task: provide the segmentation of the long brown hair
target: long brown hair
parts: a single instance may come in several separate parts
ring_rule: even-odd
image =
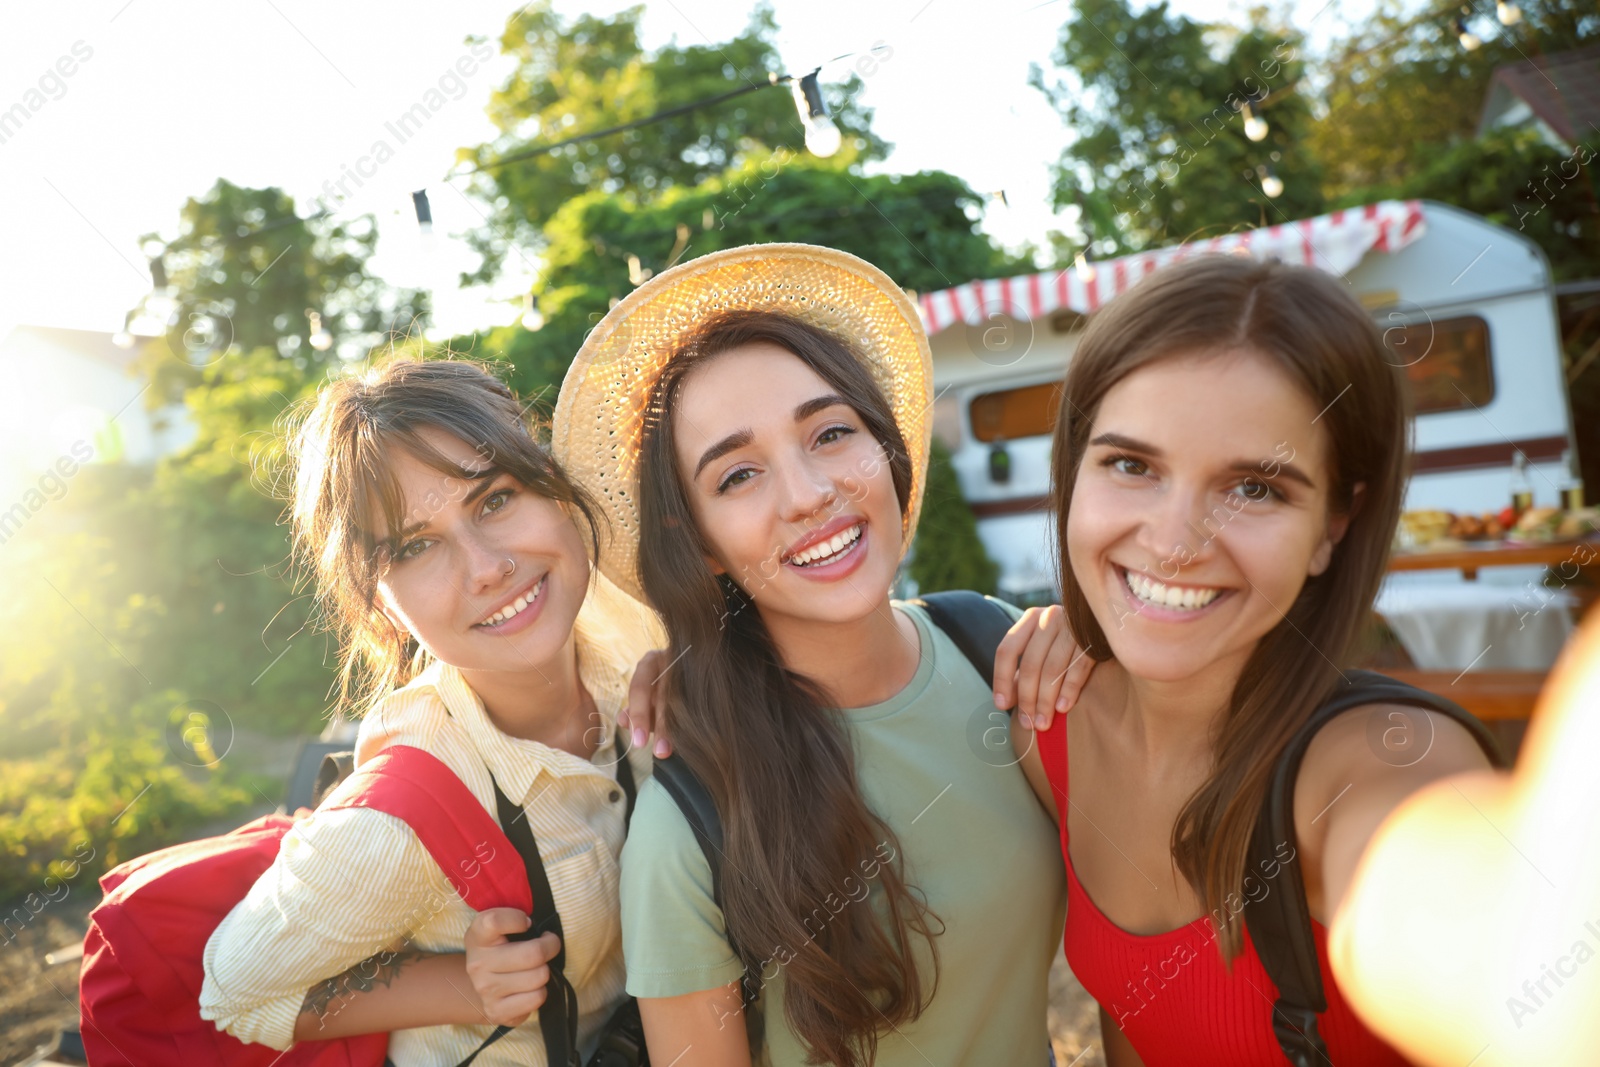
[[[361,715],[376,699],[412,680],[427,661],[411,634],[393,625],[376,606],[377,584],[387,563],[383,538],[403,525],[404,500],[391,461],[399,448],[442,473],[470,481],[506,472],[536,494],[564,503],[584,518],[594,541],[596,513],[581,490],[560,470],[511,390],[480,365],[466,360],[423,360],[402,356],[324,386],[312,401],[291,411],[285,429],[290,442],[287,473],[292,480],[291,527],[297,556],[315,581],[317,602],[324,626],[337,636],[340,646],[340,711]],[[488,463],[479,471],[466,470],[420,435],[429,428],[448,433],[475,450]],[[385,531],[373,531],[374,504],[384,518]]]
[[[932,948],[934,918],[917,891],[905,882],[895,833],[862,799],[849,734],[817,682],[787,669],[748,593],[730,579],[719,580],[707,567],[708,544],[696,526],[676,457],[673,411],[685,377],[723,351],[764,340],[791,352],[849,401],[885,454],[903,515],[908,505],[912,479],[909,455],[888,403],[863,364],[841,340],[799,320],[773,312],[739,311],[714,316],[687,338],[652,388],[640,458],[640,582],[648,599],[664,618],[675,666],[667,678],[667,696],[674,747],[711,792],[724,826],[723,906],[728,932],[745,966],[747,994],[775,960],[784,967],[786,1021],[813,1061],[847,1067],[873,1062],[879,1033],[921,1014],[938,980],[920,975],[913,948],[919,939]],[[846,903],[836,914],[824,902],[850,893],[845,883],[861,876],[870,861],[882,886],[885,917],[874,906]]]
[[[1217,921],[1224,960],[1232,960],[1243,948],[1235,910],[1223,904],[1243,886],[1248,847],[1275,760],[1292,736],[1331,691],[1368,615],[1383,574],[1404,491],[1408,409],[1398,370],[1386,359],[1381,335],[1355,299],[1336,280],[1317,270],[1212,254],[1164,269],[1093,316],[1071,360],[1054,434],[1052,497],[1062,537],[1059,567],[1064,606],[1071,629],[1098,660],[1110,657],[1109,645],[1069,564],[1064,537],[1076,479],[1100,403],[1114,385],[1147,365],[1180,356],[1244,348],[1277,364],[1318,407],[1330,441],[1329,513],[1352,517],[1323,574],[1308,579],[1283,619],[1261,639],[1241,673],[1213,744],[1212,772],[1175,821],[1170,849],[1177,866]]]

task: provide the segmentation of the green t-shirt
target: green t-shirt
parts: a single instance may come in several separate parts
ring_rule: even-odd
[[[1012,754],[1005,715],[995,710],[990,689],[952,641],[917,607],[896,602],[915,622],[921,638],[918,670],[904,690],[876,706],[841,711],[853,732],[860,785],[868,804],[897,834],[909,884],[921,890],[944,929],[936,938],[940,983],[934,999],[918,1020],[880,1036],[876,1067],[1044,1064],[1047,1060],[1047,974],[1061,941],[1065,902],[1064,870],[1056,828],[1035,798]],[[621,906],[628,993],[642,998],[672,997],[723,986],[742,976],[743,967],[728,945],[722,913],[713,900],[710,870],[689,825],[665,789],[649,780],[642,786],[622,857]],[[805,1062],[803,1048],[784,1024],[782,971],[762,992],[767,1062],[776,1067],[798,1067]]]

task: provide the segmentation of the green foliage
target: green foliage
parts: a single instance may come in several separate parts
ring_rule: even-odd
[[[1370,202],[1370,188],[1406,186],[1414,178],[1420,162],[1428,168],[1452,147],[1475,137],[1494,68],[1538,55],[1573,48],[1600,30],[1591,5],[1587,22],[1571,0],[1517,0],[1524,18],[1513,27],[1501,28],[1490,18],[1478,17],[1473,24],[1483,35],[1483,46],[1470,52],[1461,47],[1449,18],[1430,8],[1418,14],[1398,0],[1387,0],[1347,38],[1335,44],[1327,58],[1326,115],[1309,130],[1311,152],[1323,165],[1328,198],[1346,203]],[[1449,201],[1476,211],[1467,202]]]
[[[425,293],[394,290],[367,274],[366,263],[375,250],[377,235],[370,215],[343,223],[331,217],[298,216],[293,199],[277,188],[249,189],[221,179],[203,197],[189,199],[180,210],[177,238],[164,244],[154,233],[145,237],[147,247],[158,248],[178,307],[167,336],[149,347],[145,368],[156,380],[155,399],[175,400],[200,378],[195,368],[207,366],[224,354],[266,348],[308,364],[337,362],[337,354],[360,355],[393,334],[407,335],[415,321],[426,316]],[[308,309],[317,311],[335,344],[324,353],[311,348]]]
[[[907,175],[857,176],[837,160],[823,160],[784,149],[746,162],[725,174],[691,187],[676,187],[648,201],[598,191],[571,200],[546,224],[546,282],[538,304],[546,324],[534,333],[515,325],[494,331],[479,343],[459,338],[453,345],[514,364],[513,384],[527,396],[542,394],[551,401],[574,352],[610,306],[653,272],[709,252],[752,243],[794,241],[824,245],[855,254],[880,267],[903,286],[918,290],[941,289],[972,279],[1027,269],[998,250],[974,222],[982,199],[958,178],[938,171]]]
[[[932,443],[922,512],[913,542],[909,570],[921,593],[958,589],[969,589],[993,595],[996,591],[1000,567],[989,556],[978,535],[975,516],[963,497],[948,448],[935,437]]]
[[[1172,13],[1164,0],[1136,11],[1128,0],[1082,0],[1063,29],[1055,59],[1067,76],[1050,82],[1038,69],[1032,77],[1077,135],[1056,167],[1055,206],[1079,206],[1083,226],[1098,255],[1111,255],[1304,217],[1321,210],[1320,166],[1305,146],[1313,115],[1305,92],[1299,91],[1304,72],[1297,37],[1269,26],[1259,12],[1246,29],[1200,23]],[[1270,130],[1259,144],[1246,138],[1242,108],[1248,101]],[[1270,201],[1261,190],[1257,166],[1270,165],[1285,184],[1284,194]]]
[[[683,45],[674,42],[650,54],[639,43],[640,5],[606,18],[583,13],[568,22],[542,0],[521,9],[510,19],[500,39],[502,53],[516,57],[518,69],[493,96],[487,112],[503,134],[463,155],[479,166],[578,134],[605,129],[744,87],[758,90],[650,125],[538,155],[482,173],[475,180],[475,190],[489,208],[490,224],[469,237],[486,260],[464,283],[495,278],[512,246],[541,246],[543,227],[568,201],[594,191],[629,198],[651,198],[670,188],[694,186],[780,148],[803,152],[803,131],[788,87],[770,85],[769,75],[807,73],[784,70],[772,40],[776,27],[770,7],[757,6],[745,31],[727,42]],[[881,158],[887,147],[869,132],[870,112],[852,101],[860,81],[853,76],[842,86],[824,86],[828,106],[846,141],[839,157],[855,161]]]

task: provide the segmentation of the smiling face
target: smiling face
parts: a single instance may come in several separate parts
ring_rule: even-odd
[[[1175,682],[1212,668],[1240,670],[1259,640],[1278,624],[1308,578],[1325,571],[1345,521],[1329,513],[1328,441],[1312,400],[1275,364],[1247,350],[1161,360],[1136,371],[1107,391],[1096,413],[1071,498],[1065,537],[1072,572],[1119,663],[1135,677]]]
[[[901,558],[901,512],[889,463],[861,417],[828,382],[792,353],[771,342],[758,341],[731,348],[691,371],[681,385],[673,413],[675,459],[696,524],[711,552],[706,562],[716,574],[729,574],[753,600],[769,628],[781,617],[820,622],[854,621],[881,607]]]
[[[438,430],[424,429],[417,435],[465,471],[486,472],[471,479],[445,474],[404,449],[397,449],[391,465],[402,493],[404,520],[399,531],[388,531],[377,593],[384,613],[435,657],[463,670],[470,683],[474,671],[531,672],[563,652],[587,590],[589,567],[580,532],[562,505],[530,491],[514,477],[493,467],[460,439]],[[387,530],[381,514],[373,516],[374,530]]]

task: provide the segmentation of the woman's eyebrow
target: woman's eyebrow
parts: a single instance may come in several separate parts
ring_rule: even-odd
[[[708,464],[728,453],[748,445],[754,441],[754,432],[746,428],[731,433],[710,447],[702,454],[695,467],[694,478],[698,476]],[[849,405],[841,395],[827,394],[804,401],[795,408],[793,416],[795,422],[800,422],[820,411],[838,405]]]
[[[490,489],[497,478],[505,472],[501,467],[492,464],[476,470],[464,468],[459,469],[459,477],[463,480],[474,482],[474,486],[458,502],[464,506],[470,505]],[[382,543],[398,542],[419,532],[428,526],[433,515],[438,513],[438,508],[425,517],[406,525]]]
[[[1103,445],[1127,451],[1136,452],[1156,458],[1160,457],[1163,453],[1158,447],[1115,432],[1105,432],[1089,441],[1089,445]]]

